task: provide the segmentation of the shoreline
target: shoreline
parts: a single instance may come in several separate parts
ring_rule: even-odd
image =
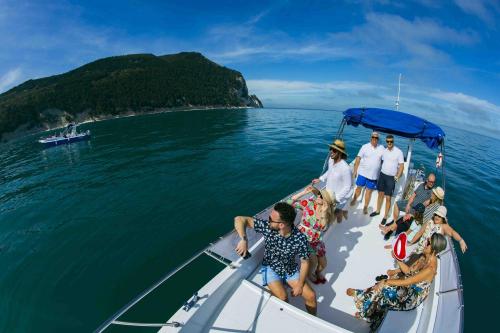
[[[130,111],[117,115],[104,115],[100,117],[91,117],[81,121],[74,121],[79,125],[115,119],[147,115],[175,112],[200,111],[207,111],[220,109],[227,110],[253,109],[257,109],[256,107],[244,106],[234,106],[230,107],[224,106],[208,106],[206,107],[190,107],[168,108],[162,108],[150,111],[137,112],[135,111]],[[4,134],[0,141],[0,145],[4,144],[26,137],[46,132],[65,128],[70,122],[62,122],[53,127],[48,125],[48,128],[40,127],[29,130],[22,129],[22,126],[15,131]]]

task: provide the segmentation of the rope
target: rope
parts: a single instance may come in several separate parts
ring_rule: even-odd
[[[181,324],[177,322],[165,323],[137,323],[131,322],[117,321],[113,321],[112,324],[127,326],[144,327],[167,327],[165,326],[172,327],[177,327],[181,326]]]

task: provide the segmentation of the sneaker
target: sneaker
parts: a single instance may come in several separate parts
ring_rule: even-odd
[[[387,221],[388,220],[384,217],[381,222],[380,224],[383,225],[385,225]]]
[[[389,226],[393,224],[394,222],[394,220],[389,221],[391,222],[386,223],[386,226]]]
[[[393,232],[394,231],[389,231],[389,232],[385,234],[384,239],[384,240],[388,241],[391,236]]]
[[[377,211],[373,212],[370,214],[370,217],[372,217],[376,216],[380,214],[380,212],[375,212]]]

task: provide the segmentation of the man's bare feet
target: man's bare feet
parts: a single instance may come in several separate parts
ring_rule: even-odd
[[[353,198],[350,203],[350,206],[354,206],[356,202],[355,198],[354,200]]]
[[[353,296],[355,295],[355,290],[352,288],[348,288],[346,291],[346,293],[347,295],[352,297]]]
[[[347,221],[348,217],[348,211],[342,211],[342,214],[345,220],[346,219]]]
[[[392,245],[385,245],[384,248],[387,249],[391,249],[392,247]]]
[[[364,215],[368,214],[368,207],[364,207],[363,210],[363,214],[366,214]]]

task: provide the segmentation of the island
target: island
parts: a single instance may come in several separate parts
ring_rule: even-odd
[[[5,92],[0,95],[0,137],[2,141],[24,134],[59,127],[71,122],[95,121],[123,116],[177,110],[223,108],[263,108],[262,102],[254,95],[249,95],[245,80],[240,72],[217,64],[196,52],[183,52],[177,54],[158,56],[151,54],[136,54],[110,57],[97,60],[62,74],[27,81]]]

